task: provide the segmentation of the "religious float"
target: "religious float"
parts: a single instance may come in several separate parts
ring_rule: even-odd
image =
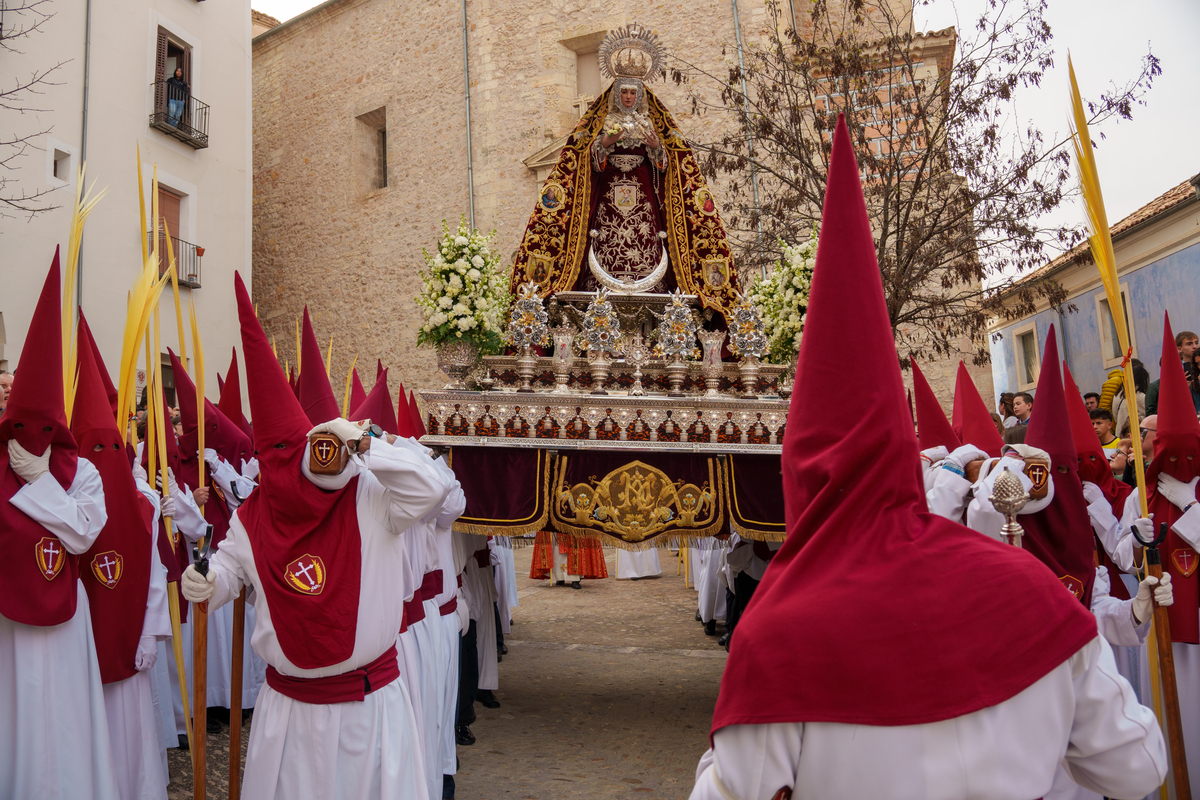
[[[505,354],[479,357],[473,344],[453,341],[438,346],[439,365],[453,380],[442,390],[420,392],[427,432],[421,442],[446,448],[469,503],[457,526],[466,532],[506,536],[553,530],[630,549],[733,532],[755,539],[780,540],[784,534],[780,457],[790,391],[787,367],[759,362],[768,342],[758,310],[741,295],[724,226],[696,159],[668,111],[645,84],[662,73],[664,52],[656,36],[632,25],[609,34],[600,49],[601,70],[614,81],[587,110],[542,187],[513,266]],[[487,281],[476,269],[458,270],[467,281]],[[438,265],[464,256],[443,248]],[[452,271],[444,280],[462,286]]]

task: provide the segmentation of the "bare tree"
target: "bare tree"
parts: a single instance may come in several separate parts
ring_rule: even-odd
[[[48,198],[53,189],[29,189],[19,186],[15,175],[20,159],[33,151],[42,150],[37,142],[50,132],[49,128],[31,131],[21,131],[18,121],[27,115],[47,111],[38,106],[38,99],[47,87],[59,85],[51,77],[67,62],[63,61],[47,68],[39,67],[20,74],[4,76],[0,81],[0,111],[4,112],[5,123],[0,128],[0,216],[30,216],[57,208]],[[50,11],[50,0],[0,0],[0,51],[16,56],[25,54],[19,47],[20,40],[43,32],[43,27],[54,16]]]
[[[1053,281],[1016,282],[1082,239],[1081,227],[1043,224],[1044,217],[1074,192],[1067,135],[1049,142],[1035,126],[1018,120],[1013,97],[1019,90],[1038,86],[1053,63],[1052,34],[1044,18],[1046,0],[993,0],[962,35],[952,28],[929,34],[914,33],[910,3],[817,0],[800,19],[784,18],[777,0],[768,0],[771,24],[761,45],[744,52],[744,66],[718,77],[683,61],[673,79],[692,85],[692,111],[728,113],[736,117],[729,133],[717,141],[695,143],[709,178],[724,180],[727,221],[739,245],[741,267],[753,276],[779,258],[779,240],[795,243],[807,239],[822,210],[832,131],[839,113],[845,114],[860,168],[899,355],[926,359],[959,351],[965,338],[971,341],[976,364],[989,358],[982,334],[988,315],[1018,316],[1030,312],[1041,297],[1061,305],[1065,292]],[[1148,51],[1138,76],[1089,104],[1092,125],[1130,114],[1161,70],[1157,59]],[[717,82],[716,101],[703,90]],[[1012,290],[1003,305],[996,298],[1001,290]]]

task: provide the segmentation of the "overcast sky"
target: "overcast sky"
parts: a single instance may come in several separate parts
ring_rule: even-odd
[[[1150,48],[1160,60],[1163,72],[1146,98],[1146,105],[1135,109],[1133,120],[1105,125],[1096,153],[1109,219],[1112,224],[1200,170],[1196,144],[1200,137],[1200,47],[1196,46],[1200,27],[1200,0],[1048,0],[1047,20],[1055,37],[1056,65],[1039,88],[1018,94],[1015,110],[1021,121],[1031,119],[1051,141],[1068,130],[1066,119],[1069,111],[1066,53],[1069,48],[1084,97],[1096,97],[1112,82],[1122,83],[1138,73],[1140,59]],[[986,0],[933,0],[917,9],[917,28],[935,31],[953,25],[964,31],[986,4]],[[254,0],[254,8],[284,21],[318,4],[310,0]],[[1071,206],[1055,214],[1063,222],[1082,221],[1082,210]],[[669,31],[660,31],[665,44],[671,46]]]

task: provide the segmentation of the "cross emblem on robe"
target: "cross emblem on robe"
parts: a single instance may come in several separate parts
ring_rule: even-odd
[[[43,547],[43,552],[46,556],[46,562],[47,566],[46,570],[47,574],[53,574],[56,557],[61,551],[54,548],[54,542],[49,542]]]

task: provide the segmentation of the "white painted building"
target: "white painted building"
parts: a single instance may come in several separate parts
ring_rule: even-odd
[[[141,266],[141,241],[149,232],[140,229],[136,161],[140,149],[148,215],[154,164],[158,165],[162,211],[177,247],[181,275],[191,283],[181,294],[194,300],[204,340],[210,397],[216,397],[213,372],[227,368],[231,346],[240,342],[232,273],[239,269],[249,286],[251,259],[251,18],[249,0],[107,0],[46,0],[39,10],[52,15],[30,34],[6,42],[18,51],[0,49],[0,73],[7,83],[65,61],[24,105],[38,110],[18,114],[0,110],[0,139],[38,132],[23,155],[10,161],[4,195],[54,190],[42,199],[59,208],[31,216],[0,207],[0,369],[16,370],[27,328],[56,245],[66,249],[79,164],[87,161],[87,182],[109,191],[88,220],[82,250],[78,295],[109,369],[118,369],[127,293]],[[169,103],[165,83],[178,65],[191,89],[176,117]],[[32,12],[18,13],[8,1],[0,3],[0,21],[6,34],[35,21]],[[163,348],[176,345],[176,323],[168,289],[161,322]]]

